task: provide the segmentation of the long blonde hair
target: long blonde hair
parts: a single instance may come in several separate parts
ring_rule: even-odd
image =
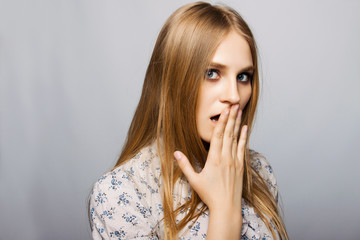
[[[163,154],[160,155],[163,185],[164,189],[163,198],[165,239],[174,239],[182,228],[190,221],[197,218],[208,208],[204,205],[198,212],[197,207],[202,201],[193,189],[191,198],[180,207],[174,210],[172,194],[175,182],[182,176],[182,172],[173,160],[173,152],[179,149],[188,157],[194,166],[196,161],[203,168],[207,155],[207,151],[197,131],[195,115],[198,92],[206,70],[219,44],[230,31],[237,31],[249,44],[255,69],[252,81],[252,96],[243,111],[242,125],[248,125],[250,134],[256,110],[259,92],[259,80],[256,43],[249,27],[237,12],[228,7],[213,5],[203,2],[198,2],[185,5],[177,10],[168,18],[159,35],[146,73],[141,97],[128,132],[128,135],[120,156],[114,168],[122,164],[133,157],[144,147],[157,140],[158,146],[162,145]],[[249,205],[253,207],[271,232],[276,237],[271,224],[275,225],[281,239],[289,239],[276,202],[264,181],[250,164],[249,147],[246,143],[243,197]],[[176,216],[182,209],[189,209],[188,213],[178,224],[175,220]]]

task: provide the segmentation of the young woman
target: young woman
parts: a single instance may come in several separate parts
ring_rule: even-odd
[[[90,216],[93,238],[98,239],[275,239],[289,239],[278,208],[278,189],[272,169],[265,158],[248,147],[248,141],[257,105],[259,90],[259,82],[256,45],[252,34],[248,26],[238,13],[228,7],[216,6],[201,1],[183,6],[173,13],[166,22],[159,35],[146,74],[142,94],[130,127],[127,138],[120,157],[114,169],[103,176],[95,183],[90,198]]]

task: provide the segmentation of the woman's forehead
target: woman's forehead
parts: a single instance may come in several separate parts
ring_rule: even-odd
[[[213,57],[212,57],[210,65],[216,65],[222,68],[234,67],[241,68],[248,68],[252,66],[252,57],[250,48],[248,43],[245,38],[236,32],[232,30],[221,42],[217,48]]]

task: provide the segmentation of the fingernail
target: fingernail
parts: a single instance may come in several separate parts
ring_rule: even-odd
[[[234,109],[236,112],[239,108],[239,105],[237,105],[239,104],[235,105]]]
[[[181,158],[181,154],[179,152],[175,152],[174,155],[176,159],[176,160],[180,160]]]
[[[229,109],[226,109],[224,113],[225,116],[228,116],[229,114]]]

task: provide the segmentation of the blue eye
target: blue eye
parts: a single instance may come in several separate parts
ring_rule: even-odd
[[[242,82],[246,82],[250,80],[251,79],[251,75],[247,73],[242,73],[237,76],[237,81]]]
[[[208,79],[219,79],[220,77],[219,72],[217,70],[213,69],[208,69],[206,72],[206,76],[204,76]]]

